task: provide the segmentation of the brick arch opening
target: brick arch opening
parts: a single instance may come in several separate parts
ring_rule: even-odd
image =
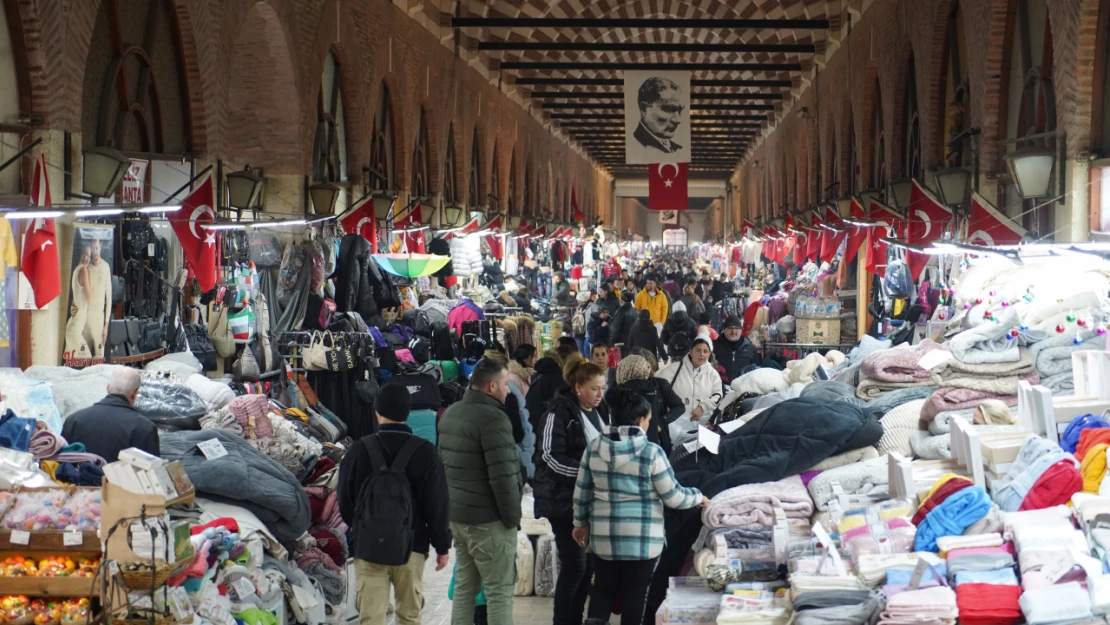
[[[302,119],[297,98],[290,96],[297,92],[292,55],[279,16],[269,4],[259,3],[251,8],[242,22],[230,56],[229,106],[227,144],[234,147],[251,165],[264,167],[268,174],[297,174],[302,172],[305,156],[302,149],[301,134]]]

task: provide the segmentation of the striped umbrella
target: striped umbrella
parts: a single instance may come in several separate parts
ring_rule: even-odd
[[[450,260],[450,256],[444,255],[422,254],[373,254],[372,256],[383,270],[395,275],[412,278],[431,275],[446,265]]]

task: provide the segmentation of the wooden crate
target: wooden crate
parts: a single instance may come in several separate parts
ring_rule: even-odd
[[[840,343],[840,327],[841,323],[839,318],[832,319],[796,318],[796,342],[800,344],[824,345]]]
[[[5,593],[11,594],[44,597],[92,597],[98,595],[99,583],[95,578],[79,577],[0,577],[0,588],[3,588]]]

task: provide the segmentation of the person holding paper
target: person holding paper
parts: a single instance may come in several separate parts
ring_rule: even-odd
[[[633,390],[618,387],[606,393],[606,401],[614,407],[613,424],[588,445],[579,467],[574,493],[573,538],[580,545],[595,555],[595,582],[590,598],[587,625],[608,623],[617,596],[623,597],[621,625],[640,625],[643,620],[649,582],[664,545],[663,508],[688,509],[707,506],[710,502],[698,489],[680,486],[662,448],[648,441],[644,431],[652,419],[650,403]]]

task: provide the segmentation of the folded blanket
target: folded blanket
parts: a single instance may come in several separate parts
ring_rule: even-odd
[[[898,593],[889,599],[879,621],[880,625],[922,625],[954,623],[958,615],[955,592],[946,585]]]
[[[1009,406],[1017,406],[1016,394],[994,393],[963,388],[946,387],[940,388],[927,398],[920,415],[921,421],[927,423],[933,420],[938,413],[947,411],[956,410],[974,409],[983,399],[997,399],[1005,403]]]
[[[1069,369],[1068,371],[1055,375],[1041,377],[1040,384],[1044,386],[1050,390],[1053,396],[1063,396],[1074,395],[1074,376],[1073,371]]]
[[[1092,615],[1090,597],[1087,591],[1078,583],[1060,584],[1038,589],[1028,590],[1021,595],[1019,603],[1026,620],[1030,625],[1038,625],[1057,622],[1065,622],[1087,618]]]
[[[884,453],[895,451],[906,457],[911,456],[914,452],[911,446],[910,438],[918,429],[921,410],[925,403],[926,399],[918,399],[900,405],[883,415],[880,422],[884,430],[884,434],[878,445],[879,452]]]
[[[967,364],[1004,363],[1020,361],[1019,342],[1008,336],[1012,328],[1022,325],[1017,309],[1011,307],[1002,309],[998,323],[986,322],[963,331],[949,339],[947,346],[957,360]]]
[[[1023,590],[1017,586],[1009,586],[1001,587],[991,584],[967,583],[957,586],[955,592],[961,625],[1017,625],[1025,620],[1019,602]]]
[[[875,352],[861,360],[861,373],[869,378],[886,383],[914,383],[925,382],[930,379],[930,372],[918,366],[918,362],[925,354],[938,349],[947,351],[945,347],[939,345],[930,339],[926,339],[914,347],[901,347]]]
[[[809,469],[811,471],[824,471],[866,460],[876,458],[880,455],[874,446],[867,446],[840,454],[826,459]]]
[[[882,599],[871,594],[866,600],[861,603],[805,610],[796,613],[791,619],[795,625],[866,625],[876,622],[882,610]],[[753,620],[745,622],[760,623],[766,623],[766,620]],[[722,619],[718,619],[718,623],[722,623]],[[806,596],[813,593],[806,593]]]
[[[917,430],[910,434],[909,441],[914,457],[927,460],[937,460],[948,459],[952,458],[950,446],[951,442],[950,434],[934,435],[927,431]]]
[[[1078,326],[1065,323],[1065,332],[1053,335],[1031,346],[1030,351],[1035,359],[1035,368],[1042,377],[1050,377],[1071,372],[1072,368],[1071,354],[1077,351],[1094,350],[1101,350],[1105,348],[1105,336],[1098,336],[1088,330],[1079,328]],[[1074,342],[1077,331],[1082,332],[1083,342],[1077,346]]]
[[[747,373],[733,380],[730,386],[732,390],[740,394],[751,393],[761,395],[786,390],[789,385],[781,371],[771,368],[763,367]]]
[[[1018,375],[1007,375],[985,376],[966,374],[954,374],[946,379],[943,383],[938,383],[937,387],[951,387],[982,391],[998,394],[1017,394],[1019,381],[1026,381],[1034,385],[1039,383],[1040,379],[1036,371],[1030,368]]]
[[[743,485],[725,490],[713,498],[702,514],[703,524],[711,528],[760,526],[769,527],[774,525],[774,507],[781,507],[785,513],[790,524],[807,525],[813,512],[813,503],[799,476],[792,476],[778,481]]]
[[[1020,347],[1018,361],[978,363],[966,363],[954,357],[932,369],[931,373],[934,383],[938,386],[963,386],[963,384],[951,382],[967,378],[1002,377],[1017,376],[1034,370],[1034,359],[1029,349],[1025,347]]]
[[[903,570],[912,571],[917,564],[919,559],[923,559],[936,568],[943,575],[944,562],[934,553],[923,552],[919,553],[879,554],[862,554],[856,564],[860,581],[868,587],[874,587],[884,582],[891,570]]]
[[[916,529],[906,518],[897,518],[889,521],[857,528],[843,534],[841,540],[842,547],[850,551],[855,562],[862,554],[874,553],[905,552],[912,551]]]
[[[834,499],[832,483],[838,481],[845,493],[851,495],[867,495],[885,492],[889,483],[889,470],[886,462],[878,462],[873,460],[868,462],[859,462],[822,472],[811,480],[807,486],[814,503],[819,510],[826,510],[828,502]]]
[[[875,400],[885,394],[895,391],[919,387],[928,387],[935,388],[929,378],[908,382],[892,382],[884,381],[861,374],[856,393],[859,398],[870,401]]]
[[[1001,552],[992,554],[948,555],[948,567],[952,574],[963,571],[993,571],[1007,569],[1012,570],[1015,565],[1015,560],[1012,554]]]
[[[938,539],[938,547],[943,551],[949,552],[948,557],[951,558],[955,556],[962,555],[963,550],[974,548],[991,548],[1001,546],[1004,542],[1001,533],[994,532],[973,535],[953,536],[943,537]]]

